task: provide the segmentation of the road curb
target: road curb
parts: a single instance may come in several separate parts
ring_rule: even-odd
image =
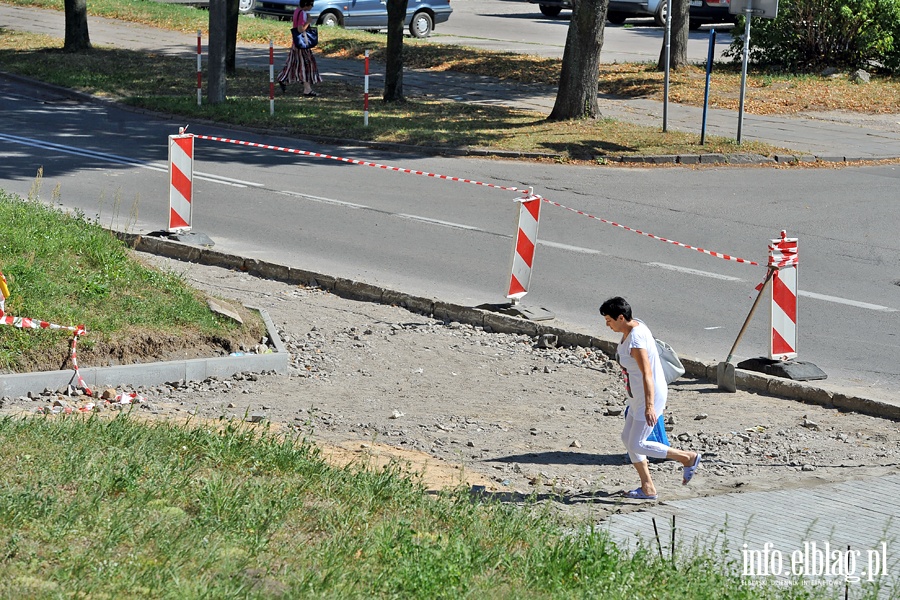
[[[114,232],[119,239],[135,250],[184,261],[225,268],[245,272],[252,276],[279,281],[290,284],[317,287],[347,299],[396,305],[446,321],[454,321],[481,327],[494,332],[520,334],[538,337],[547,334],[556,336],[559,345],[599,349],[609,356],[615,356],[616,346],[613,342],[589,335],[538,322],[477,308],[409,294],[367,283],[226,253],[208,248],[197,247],[166,239],[121,232]],[[900,404],[862,396],[839,389],[824,388],[804,382],[788,380],[735,368],[736,387],[740,389],[877,417],[900,421]],[[681,356],[687,375],[712,382],[717,380],[717,364],[704,362],[690,357]]]
[[[191,123],[225,127],[234,130],[263,135],[286,137],[318,143],[359,146],[379,150],[441,156],[500,158],[519,160],[587,161],[592,159],[567,157],[560,153],[502,150],[472,147],[450,148],[348,139],[317,135],[299,134],[279,129],[244,126],[219,122],[203,118],[193,118]],[[819,162],[828,163],[849,163],[890,161],[900,160],[900,156],[852,157],[832,155],[817,155],[805,153],[791,154],[777,154],[771,157],[750,153],[738,153],[720,154],[704,153],[700,154],[604,156],[592,157],[595,164],[648,165],[712,165],[721,166],[758,165],[801,165]],[[124,104],[116,101],[16,74],[0,71],[1,76],[16,82],[42,87],[60,93],[139,114],[146,114],[173,120],[179,116]]]

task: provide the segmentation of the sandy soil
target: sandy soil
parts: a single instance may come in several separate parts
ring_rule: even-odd
[[[314,439],[333,462],[365,461],[377,465],[396,460],[419,472],[429,489],[483,485],[484,492],[515,500],[531,494],[567,512],[589,511],[593,517],[640,508],[643,503],[622,498],[620,492],[638,486],[634,469],[627,463],[619,436],[623,425],[624,392],[617,365],[600,352],[583,348],[541,348],[530,337],[493,333],[457,323],[445,323],[398,307],[346,300],[324,291],[252,278],[245,274],[151,257],[154,263],[183,274],[191,284],[215,296],[262,307],[269,312],[291,354],[291,375],[243,374],[226,381],[216,380],[138,390],[143,399],[131,410],[151,418],[228,418],[269,421],[273,427]],[[661,501],[739,491],[807,487],[831,482],[900,472],[900,423],[747,392],[721,393],[713,382],[683,378],[671,386],[666,414],[672,445],[702,451],[705,460],[691,485],[681,486],[681,465],[670,461],[651,465]],[[0,412],[31,412],[50,403],[54,397],[6,399]]]

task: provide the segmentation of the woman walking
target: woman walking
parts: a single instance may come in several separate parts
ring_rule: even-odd
[[[286,84],[298,82],[303,83],[303,97],[315,97],[319,95],[312,89],[312,85],[322,82],[317,66],[316,61],[311,49],[298,47],[296,39],[292,39],[292,45],[285,65],[277,77],[282,92],[286,92]],[[313,0],[301,0],[298,7],[293,13],[292,26],[302,33],[310,26],[309,19],[309,12],[314,4]]]
[[[663,412],[667,399],[667,386],[654,337],[649,329],[642,321],[633,318],[631,306],[621,296],[607,299],[599,308],[609,328],[622,336],[617,348],[617,359],[624,371],[628,408],[625,419],[625,426],[621,437],[640,479],[641,486],[624,494],[631,499],[656,500],[658,495],[650,474],[647,456],[659,459],[677,460],[683,464],[683,485],[689,483],[700,463],[701,453],[677,450],[658,442],[648,441],[658,418]]]

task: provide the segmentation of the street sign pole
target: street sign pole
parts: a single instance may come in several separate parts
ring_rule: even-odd
[[[665,39],[664,64],[664,92],[663,115],[663,124],[662,131],[667,132],[667,121],[669,94],[670,60],[671,46],[671,30],[672,0],[666,0],[667,13],[666,16]]]
[[[745,27],[743,45],[742,68],[739,107],[739,118],[737,132],[737,142],[740,146],[742,139],[742,129],[744,110],[744,106],[748,65],[750,30],[750,24],[753,12],[752,4],[754,0],[748,0],[744,10],[745,20]]]
[[[737,132],[737,143],[740,144],[742,140],[742,130],[749,54],[750,28],[751,18],[755,16],[768,19],[776,19],[778,10],[778,0],[731,0],[728,11],[732,14],[745,14],[745,27],[743,43],[742,69],[739,108],[739,118]]]

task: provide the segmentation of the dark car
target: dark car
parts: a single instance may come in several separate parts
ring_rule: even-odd
[[[640,17],[652,17],[657,25],[665,26],[667,5],[666,0],[609,0],[607,19],[612,24],[623,24],[627,18]],[[729,0],[690,0],[690,29],[696,29],[706,23],[734,23],[734,16],[729,13]],[[553,17],[559,15],[562,9],[572,9],[572,2],[568,0],[527,0],[538,5],[542,14]]]
[[[349,29],[359,29],[377,31],[387,29],[387,10],[385,0],[315,0],[310,16],[311,21],[322,26],[339,26]],[[413,37],[424,38],[430,35],[435,25],[447,21],[452,11],[449,0],[409,0],[405,24]],[[298,4],[298,0],[256,0],[254,11],[255,15],[279,18],[286,20],[291,17]]]

